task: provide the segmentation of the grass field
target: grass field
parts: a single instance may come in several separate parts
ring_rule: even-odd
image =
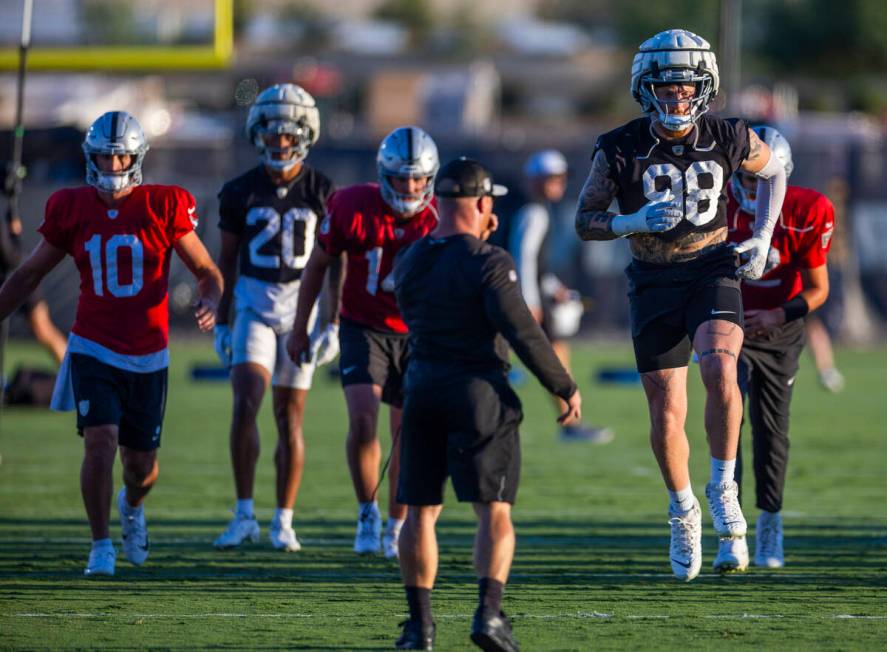
[[[887,649],[887,399],[887,349],[838,352],[848,383],[845,393],[835,396],[820,390],[805,356],[793,404],[793,442],[785,509],[787,568],[721,578],[710,571],[716,543],[706,514],[703,574],[687,585],[671,578],[668,557],[667,499],[647,443],[647,413],[639,386],[604,386],[591,382],[594,369],[608,365],[631,366],[632,358],[626,345],[589,343],[579,348],[575,363],[588,420],[613,426],[617,440],[603,448],[557,442],[551,406],[533,381],[519,389],[525,405],[522,484],[515,513],[519,549],[504,602],[523,650],[655,649]],[[262,441],[256,497],[263,538],[260,544],[235,552],[215,552],[210,543],[226,524],[234,498],[226,443],[230,399],[226,383],[191,383],[187,371],[193,362],[213,360],[209,338],[174,346],[168,412],[160,455],[161,479],[146,504],[153,552],[145,567],[133,568],[120,554],[115,578],[88,581],[81,576],[90,544],[77,478],[83,445],[74,434],[74,415],[22,409],[3,410],[0,428],[0,648],[79,648],[371,650],[390,649],[406,610],[396,565],[383,559],[359,559],[351,551],[356,508],[344,460],[345,413],[339,386],[321,374],[309,399],[306,429],[308,460],[293,524],[305,547],[297,554],[276,553],[264,539],[273,508],[273,433],[269,406],[262,408]],[[469,649],[467,634],[476,592],[470,557],[473,517],[468,507],[449,499],[440,525],[441,571],[433,599],[438,631],[436,650]],[[689,426],[695,494],[701,498],[709,470],[701,417],[701,386],[692,370]],[[44,361],[37,349],[13,342],[8,351],[8,368],[21,361]],[[114,512],[111,536],[120,538]],[[746,504],[750,525],[758,513]]]

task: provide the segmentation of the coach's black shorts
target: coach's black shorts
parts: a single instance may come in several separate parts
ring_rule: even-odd
[[[401,407],[403,403],[403,379],[408,357],[406,334],[388,333],[378,331],[349,320],[342,319],[339,333],[340,343],[340,378],[343,386],[359,384],[373,384],[382,387],[382,401],[395,407]]]
[[[82,436],[84,428],[111,424],[119,426],[118,444],[141,451],[150,451],[159,447],[167,393],[167,369],[146,373],[136,373],[108,365],[91,356],[80,354],[71,354],[71,374],[77,412],[77,430]]]
[[[409,371],[400,438],[400,466],[397,499],[400,503],[411,505],[442,505],[447,475],[451,476],[457,499],[462,502],[490,503],[494,501],[515,502],[520,476],[520,448],[518,430],[522,417],[521,403],[501,373],[487,376],[463,376],[446,382],[414,383],[415,378],[423,374],[426,363],[413,360]]]
[[[638,371],[644,372],[687,366],[692,350],[692,340],[700,324],[715,319],[729,321],[743,327],[743,312],[739,280],[736,276],[737,258],[731,246],[724,245],[696,259],[684,263],[656,264],[635,260],[625,269],[629,280],[629,294],[633,343]]]

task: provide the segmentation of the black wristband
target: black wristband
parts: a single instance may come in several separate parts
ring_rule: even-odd
[[[805,299],[799,294],[794,297],[782,305],[785,315],[786,323],[802,318],[808,314],[809,310],[809,305]]]

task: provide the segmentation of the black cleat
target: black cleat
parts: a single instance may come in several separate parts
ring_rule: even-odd
[[[404,629],[402,633],[395,643],[395,649],[408,650],[432,650],[436,628],[434,623],[424,626],[421,621],[416,621],[408,619],[398,625]]]
[[[519,647],[513,636],[510,623],[503,612],[490,616],[485,615],[479,608],[475,613],[472,624],[471,633],[471,641],[486,652],[519,652]]]

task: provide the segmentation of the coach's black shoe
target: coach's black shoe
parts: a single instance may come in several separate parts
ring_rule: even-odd
[[[395,649],[406,650],[432,650],[436,629],[434,622],[426,626],[420,621],[408,619],[398,625],[403,628],[402,634],[395,643]]]
[[[503,611],[496,615],[485,615],[482,609],[478,609],[475,613],[472,624],[471,633],[471,641],[486,652],[519,652],[519,647],[513,636],[510,623]]]

